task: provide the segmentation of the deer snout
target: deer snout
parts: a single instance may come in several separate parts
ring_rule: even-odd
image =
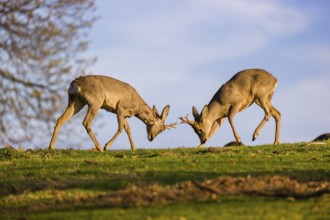
[[[150,142],[153,141],[154,137],[150,134],[148,135],[148,139]]]
[[[207,142],[208,138],[209,137],[203,136],[199,136],[200,141],[201,145],[203,145]]]

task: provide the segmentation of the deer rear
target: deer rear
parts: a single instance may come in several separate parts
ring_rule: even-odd
[[[172,128],[176,126],[176,122],[165,126],[165,120],[169,112],[170,105],[165,106],[160,116],[155,106],[151,109],[140,96],[134,88],[128,84],[113,78],[105,76],[90,75],[86,76],[80,77],[72,81],[68,90],[69,101],[66,110],[57,120],[49,147],[50,149],[54,148],[55,143],[60,127],[75,114],[79,112],[85,105],[88,105],[88,110],[84,120],[83,125],[98,150],[103,151],[92,130],[91,125],[99,109],[104,109],[117,115],[118,129],[115,134],[105,146],[104,150],[110,147],[122,131],[124,128],[128,136],[132,150],[136,148],[132,138],[130,127],[127,121],[127,118],[134,116],[143,121],[147,125],[148,140],[151,141],[159,134],[166,129]]]
[[[227,116],[236,140],[240,144],[241,140],[235,128],[233,121],[235,114],[245,109],[254,103],[260,106],[264,110],[265,114],[264,118],[254,132],[252,140],[256,139],[261,129],[271,116],[275,119],[276,124],[274,145],[279,143],[281,113],[271,104],[271,100],[277,85],[277,80],[273,75],[262,69],[249,69],[238,72],[229,81],[222,85],[212,98],[208,105],[205,105],[200,115],[193,105],[192,110],[195,121],[190,120],[188,116],[180,117],[181,123],[185,123],[190,125],[198,136],[200,140],[200,147],[202,147],[205,143],[217,130],[221,125]]]

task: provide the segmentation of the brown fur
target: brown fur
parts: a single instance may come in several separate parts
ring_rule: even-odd
[[[58,118],[52,137],[49,148],[53,150],[60,127],[75,114],[79,112],[85,105],[88,105],[88,110],[85,118],[83,124],[87,132],[93,141],[96,147],[99,151],[103,151],[91,128],[91,124],[99,109],[104,109],[117,115],[118,125],[118,130],[116,133],[105,146],[104,150],[110,147],[124,128],[129,138],[131,149],[136,149],[136,148],[131,135],[131,131],[128,123],[127,118],[134,116],[143,121],[147,125],[148,139],[151,141],[159,134],[167,128],[175,127],[176,124],[165,125],[164,123],[169,111],[170,106],[168,105],[164,108],[160,116],[155,106],[151,109],[140,96],[134,88],[128,84],[110,77],[98,75],[91,75],[86,76],[80,77],[72,81],[68,90],[69,101],[68,106],[63,114]]]
[[[227,116],[233,132],[236,140],[238,144],[241,144],[241,140],[235,128],[233,121],[235,114],[245,109],[255,102],[259,106],[265,111],[265,116],[255,131],[252,140],[256,139],[261,129],[271,116],[275,118],[276,124],[275,139],[274,144],[279,143],[281,113],[270,103],[277,84],[277,80],[273,75],[262,69],[248,69],[239,72],[233,76],[230,80],[221,86],[210,101],[208,105],[205,105],[200,115],[194,105],[192,109],[195,121],[188,120],[188,117],[181,117],[182,123],[186,123],[192,126],[192,127],[199,138],[201,143],[200,147],[202,147],[205,143],[217,130],[221,125]]]

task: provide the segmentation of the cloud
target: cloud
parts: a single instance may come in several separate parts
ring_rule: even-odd
[[[211,62],[242,57],[264,49],[272,40],[299,32],[305,29],[309,24],[306,12],[284,4],[278,1],[222,1],[209,0],[205,1],[179,1],[162,9],[156,3],[146,6],[151,1],[144,1],[136,5],[138,13],[132,13],[132,6],[125,5],[132,2],[123,2],[120,13],[125,15],[123,19],[114,19],[114,16],[119,16],[118,12],[108,17],[101,23],[103,28],[108,30],[109,37],[108,46],[100,48],[97,54],[102,54],[107,60],[100,59],[100,63],[116,70],[119,66],[121,71],[132,69],[137,74],[172,74],[176,76],[192,72],[196,66],[204,65]],[[126,9],[130,11],[125,13]]]
[[[188,1],[139,1],[139,3],[128,1],[115,2],[107,1],[109,7],[101,6],[102,11],[107,9],[98,25],[108,37],[107,42],[102,41],[103,45],[98,47],[94,54],[98,54],[99,60],[94,69],[100,74],[108,74],[143,88],[163,85],[167,87],[172,86],[180,90],[203,87],[199,83],[203,81],[212,88],[219,87],[222,82],[227,81],[228,77],[219,76],[215,79],[208,80],[206,76],[207,72],[199,70],[207,68],[210,63],[237,59],[251,55],[266,48],[269,43],[276,38],[301,31],[308,26],[308,18],[305,12],[277,1],[222,1],[214,0],[196,1],[190,0]]]
[[[290,5],[283,1],[239,0],[231,1],[209,0],[155,1],[146,0],[142,1],[99,1],[99,7],[103,16],[95,28],[94,41],[91,52],[100,58],[93,69],[95,73],[109,75],[129,83],[134,86],[149,105],[157,104],[159,112],[167,104],[171,104],[171,109],[167,122],[177,121],[177,117],[191,112],[191,106],[195,105],[200,109],[207,104],[218,88],[232,76],[235,72],[224,73],[223,69],[211,69],[210,64],[220,63],[226,66],[228,61],[238,63],[256,55],[255,60],[259,63],[264,57],[257,53],[277,47],[279,41],[306,31],[313,23],[315,14],[310,11],[301,7]],[[321,104],[315,102],[320,94],[316,88],[321,88],[323,92],[326,88],[323,82],[327,82],[328,78],[324,77],[305,80],[295,78],[294,86],[285,84],[286,76],[281,75],[281,84],[274,98],[274,104],[283,114],[283,140],[299,139],[301,132],[301,120],[305,119],[302,109]],[[147,141],[146,136],[145,125],[135,118],[129,120],[136,145],[141,147],[192,146],[198,144],[198,139],[190,127],[182,125],[172,132],[165,132],[159,136],[151,143]],[[250,140],[254,130],[263,117],[263,111],[257,105],[235,116],[235,124],[244,143],[253,144]],[[313,48],[313,63],[322,58],[327,61],[328,51],[322,47],[314,48],[311,43],[309,48],[304,48],[299,52],[300,45],[296,46],[294,54],[288,50],[289,61],[300,55],[302,57],[297,64],[303,59],[308,59],[304,55],[305,51]],[[107,124],[100,132],[100,142],[106,142],[116,132],[117,124],[115,116],[104,113]],[[227,120],[216,135],[210,140],[209,145],[221,145],[234,139]],[[259,137],[257,143],[272,143],[275,129],[274,122],[270,121],[265,127]],[[123,133],[115,143],[115,147],[122,146],[128,146],[128,138]],[[309,114],[307,122],[317,126],[312,114]],[[282,44],[277,50],[286,50]],[[273,66],[280,66],[275,60]],[[307,105],[304,96],[309,98]],[[324,110],[318,113],[325,116]],[[283,69],[290,67],[282,64]],[[322,108],[329,107],[325,104]],[[236,68],[240,67],[237,63]]]
[[[228,23],[244,27],[248,30],[259,29],[267,33],[277,35],[285,35],[295,33],[305,29],[308,24],[309,23],[305,13],[297,8],[279,1],[265,1],[257,0],[245,1],[247,0],[227,1],[207,0],[205,1],[194,1],[200,6],[205,8],[205,11],[210,12],[214,14],[212,20],[217,21],[216,19],[219,18],[227,24]]]

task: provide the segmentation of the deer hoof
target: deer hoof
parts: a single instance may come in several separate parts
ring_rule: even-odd
[[[197,147],[200,148],[204,148],[206,146],[203,144],[201,144]]]

